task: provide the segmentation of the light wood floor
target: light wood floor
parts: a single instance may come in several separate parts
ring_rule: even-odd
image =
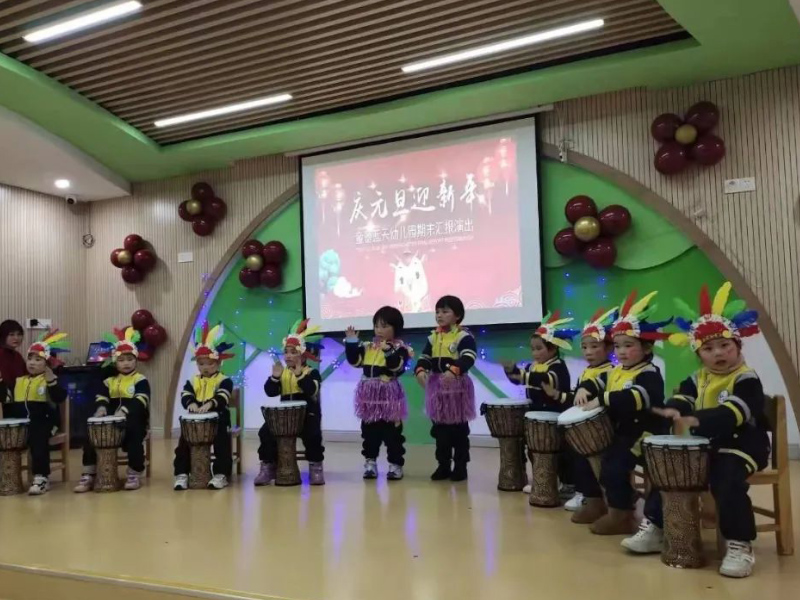
[[[681,571],[662,566],[658,557],[631,557],[624,554],[617,538],[600,538],[569,522],[569,514],[561,509],[532,509],[524,495],[496,491],[497,449],[474,449],[468,484],[434,483],[427,479],[433,466],[432,447],[410,447],[405,481],[362,481],[360,448],[354,444],[329,443],[326,464],[327,487],[254,488],[255,446],[248,441],[248,474],[226,491],[192,491],[177,493],[171,490],[171,442],[154,441],[154,476],[142,490],[132,493],[75,495],[69,487],[57,483],[46,497],[0,497],[0,562],[146,579],[180,585],[308,600],[350,600],[375,597],[384,600],[543,599],[585,597],[594,600],[635,598],[727,600],[731,598],[790,599],[800,588],[800,558],[776,556],[774,536],[764,534],[757,542],[757,574],[740,582],[719,577],[715,560],[703,570]],[[792,463],[795,524],[800,523],[800,463]]]

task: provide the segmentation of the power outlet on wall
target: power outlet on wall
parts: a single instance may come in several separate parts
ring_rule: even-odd
[[[44,330],[52,327],[52,319],[46,318],[26,318],[26,329],[40,329]]]
[[[724,194],[732,194],[752,191],[756,191],[756,183],[754,177],[747,177],[743,178],[726,180],[724,183]]]

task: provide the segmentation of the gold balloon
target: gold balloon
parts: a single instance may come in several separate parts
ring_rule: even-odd
[[[120,264],[125,265],[131,264],[133,260],[133,254],[127,250],[123,250],[117,254],[117,260]]]
[[[690,124],[683,124],[675,131],[675,140],[681,144],[686,145],[692,144],[697,140],[698,132],[695,126]]]
[[[202,203],[197,200],[189,200],[186,204],[186,208],[187,212],[191,215],[197,215],[201,214],[202,210]]]
[[[245,262],[248,269],[252,271],[259,271],[263,267],[264,263],[262,256],[258,254],[252,254],[246,258]]]
[[[593,240],[600,234],[601,228],[599,221],[594,217],[586,216],[576,220],[574,227],[575,236],[580,240],[586,242]]]

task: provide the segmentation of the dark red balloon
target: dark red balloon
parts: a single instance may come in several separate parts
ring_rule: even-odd
[[[129,234],[124,240],[124,249],[127,250],[133,254],[144,246],[144,241],[140,235],[136,234]]]
[[[265,265],[260,272],[260,282],[265,286],[269,288],[274,288],[279,286],[282,282],[282,272],[280,266],[275,264],[265,264]]]
[[[697,162],[705,166],[715,165],[722,160],[726,153],[724,141],[716,135],[707,133],[699,137],[690,150],[690,157]]]
[[[145,272],[152,270],[156,263],[156,256],[150,249],[141,249],[134,254],[134,266]]]
[[[679,127],[683,124],[683,120],[678,115],[671,113],[664,113],[655,118],[651,125],[651,134],[653,138],[660,142],[665,142],[674,140],[675,133]]]
[[[620,205],[610,205],[601,211],[598,217],[601,227],[601,235],[611,237],[619,235],[623,233],[629,229],[631,224],[631,215],[628,209]]]
[[[614,263],[617,255],[615,246],[612,239],[601,237],[594,240],[587,245],[583,253],[583,257],[590,266],[599,269],[611,267]]]
[[[262,253],[265,263],[271,263],[275,265],[280,265],[285,261],[287,254],[286,248],[281,242],[273,240],[265,244]]]
[[[138,351],[137,360],[143,362],[148,362],[152,359],[152,355],[151,351],[139,349]]]
[[[240,270],[239,275],[239,280],[242,285],[247,288],[254,288],[260,285],[260,273],[256,271],[252,271],[245,267]]]
[[[688,166],[689,162],[688,155],[686,147],[676,141],[667,142],[660,147],[656,153],[654,159],[654,167],[661,173],[667,175],[672,175],[678,173]]]
[[[195,234],[199,236],[207,236],[214,232],[215,225],[215,221],[203,215],[194,217],[192,224],[192,228]]]
[[[576,256],[581,253],[584,245],[575,235],[573,228],[569,227],[561,230],[554,237],[553,243],[557,252],[564,256],[571,257]]]
[[[685,122],[696,127],[699,133],[702,134],[711,130],[718,124],[719,118],[719,111],[717,107],[714,103],[706,101],[701,101],[690,107],[686,114]]]
[[[568,221],[573,224],[579,219],[583,217],[589,216],[593,217],[597,215],[597,208],[595,202],[590,197],[583,195],[579,195],[572,198],[566,203],[565,210],[565,215]]]
[[[131,324],[136,331],[141,331],[145,329],[156,322],[150,311],[143,309],[139,309],[132,314],[131,319]]]
[[[118,254],[124,250],[124,248],[118,248],[113,250],[110,256],[110,260],[113,265],[118,268],[122,269],[125,265],[119,262],[118,258]]]
[[[261,254],[264,248],[263,244],[259,241],[254,239],[250,239],[243,244],[242,250],[242,254],[243,258],[247,258],[249,256],[253,254]]]
[[[198,182],[193,185],[191,189],[191,197],[202,202],[211,200],[215,196],[213,190],[209,184],[205,182]]]
[[[203,213],[217,221],[223,220],[227,212],[227,206],[225,202],[218,198],[213,198],[206,203],[205,204]]]
[[[121,274],[124,281],[130,284],[135,284],[142,281],[144,275],[140,270],[133,266],[128,265],[122,268]]]
[[[193,220],[194,216],[189,213],[187,209],[187,204],[188,200],[181,202],[178,208],[178,214],[181,219],[187,222],[191,222]]]
[[[167,332],[160,324],[153,324],[144,329],[142,336],[146,343],[156,348],[162,345],[167,340]]]

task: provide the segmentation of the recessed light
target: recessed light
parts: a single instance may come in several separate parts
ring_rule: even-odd
[[[24,40],[31,43],[42,42],[80,30],[95,26],[125,16],[142,8],[141,2],[135,1],[124,1],[105,6],[53,24],[30,32],[23,36]]]
[[[260,107],[286,102],[292,99],[292,95],[288,94],[279,94],[254,100],[220,107],[158,120],[154,122],[155,126],[160,128],[192,121],[205,119],[228,114],[245,111]]]
[[[409,64],[402,67],[403,73],[413,73],[511,50],[601,28],[604,24],[604,19],[595,19],[577,23],[572,25],[548,30],[533,34],[479,47]]]
[[[71,186],[71,182],[69,180],[65,179],[57,179],[54,183],[57,189],[67,189]]]

